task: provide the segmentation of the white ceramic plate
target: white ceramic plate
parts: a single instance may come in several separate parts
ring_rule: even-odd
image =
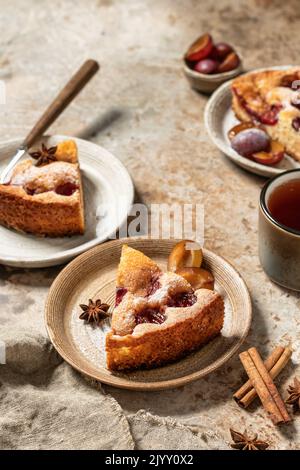
[[[71,138],[77,142],[80,165],[83,177],[85,207],[86,229],[84,236],[77,236],[57,238],[42,238],[22,233],[0,226],[0,263],[11,266],[26,267],[42,267],[51,266],[63,263],[80,254],[109,238],[125,220],[133,202],[134,190],[132,181],[127,171],[120,161],[105,149],[93,143],[77,138],[60,135],[43,137],[43,141],[48,145],[55,145],[61,141]],[[7,164],[20,142],[16,141],[5,142],[0,147],[0,173]]]
[[[219,87],[213,94],[206,105],[204,117],[206,128],[210,137],[216,146],[235,163],[245,169],[253,173],[267,177],[271,177],[290,169],[300,167],[299,163],[295,162],[292,158],[286,155],[282,161],[277,166],[268,166],[257,163],[240,155],[232,149],[227,133],[232,127],[240,122],[235,116],[231,107],[231,101],[232,97],[231,92],[231,80]],[[280,66],[254,70],[253,72],[268,70],[288,69],[293,66]]]

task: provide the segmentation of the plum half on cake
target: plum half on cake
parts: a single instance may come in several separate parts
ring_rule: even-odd
[[[174,361],[203,345],[218,335],[222,329],[224,317],[224,303],[222,298],[217,292],[206,289],[193,290],[190,284],[181,276],[173,272],[162,272],[158,265],[143,253],[124,244],[117,275],[116,305],[112,315],[111,331],[106,334],[106,349],[107,367],[111,370],[120,370],[142,368],[150,368]]]
[[[279,143],[285,152],[296,160],[300,162],[300,69],[295,67],[285,70],[269,70],[247,73],[233,80],[232,85],[232,107],[238,119],[245,123],[253,123],[258,126],[266,132],[273,142]]]
[[[72,140],[60,142],[57,146],[47,149],[43,143],[40,150],[30,153],[33,159],[26,159],[17,164],[13,171],[8,183],[0,185],[0,223],[11,228],[36,235],[54,237],[84,233],[84,211],[81,179],[76,142]]]

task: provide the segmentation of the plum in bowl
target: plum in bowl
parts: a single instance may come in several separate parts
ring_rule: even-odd
[[[213,91],[224,82],[240,74],[243,70],[241,57],[230,44],[223,42],[214,43],[212,36],[208,33],[205,33],[196,40],[188,49],[183,58],[184,64],[184,72],[192,87],[200,91],[208,93]]]

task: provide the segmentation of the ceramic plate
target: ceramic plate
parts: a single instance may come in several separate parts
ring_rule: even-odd
[[[47,145],[54,145],[63,140],[72,138],[77,144],[80,163],[83,179],[86,225],[86,233],[82,236],[77,236],[58,238],[37,237],[19,232],[0,226],[0,263],[13,266],[24,267],[43,267],[55,265],[65,262],[94,246],[102,242],[115,232],[125,219],[133,201],[134,191],[131,179],[127,171],[117,158],[100,146],[81,139],[59,135],[43,138]],[[20,142],[15,141],[0,145],[0,172],[7,164]]]
[[[85,253],[74,260],[61,272],[52,285],[46,302],[45,317],[46,325],[50,339],[61,356],[76,369],[89,376],[104,383],[121,388],[150,391],[177,387],[202,377],[212,372],[226,362],[238,349],[247,335],[251,321],[251,302],[247,288],[241,277],[231,265],[222,258],[207,250],[204,250],[204,259],[206,267],[213,272],[216,282],[216,290],[220,292],[225,302],[225,320],[221,335],[199,350],[172,364],[150,370],[141,370],[124,373],[112,373],[105,368],[105,335],[109,328],[109,320],[105,320],[98,328],[79,320],[80,309],[79,304],[86,304],[89,298],[100,299],[110,305],[114,305],[116,271],[119,262],[122,244],[126,243],[140,250],[155,260],[165,270],[168,256],[175,242],[170,240],[122,239],[105,243]]]
[[[231,107],[231,86],[232,80],[227,82],[217,89],[211,97],[206,105],[204,118],[207,131],[215,145],[234,162],[243,168],[253,173],[267,177],[271,177],[293,168],[300,168],[299,163],[295,162],[292,158],[286,155],[282,161],[277,166],[268,166],[260,164],[241,156],[232,149],[227,133],[232,127],[240,122],[235,116]],[[252,72],[267,70],[287,69],[293,66],[281,66],[277,67],[271,67],[267,69],[259,69]]]

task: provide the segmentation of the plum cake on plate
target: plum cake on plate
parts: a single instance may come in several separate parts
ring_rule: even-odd
[[[283,147],[285,152],[296,160],[300,162],[300,68],[297,67],[284,70],[269,70],[247,73],[233,80],[232,85],[232,92],[233,96],[232,103],[233,109],[238,119],[243,122],[251,122],[262,127],[272,140],[280,143]]]
[[[174,361],[203,345],[218,335],[222,329],[224,317],[224,305],[222,297],[216,292],[208,289],[200,289],[194,290],[189,282],[183,277],[174,272],[163,272],[155,262],[141,252],[124,244],[122,251],[116,279],[116,303],[112,316],[111,330],[106,337],[106,347],[107,367],[111,370],[120,370],[142,368],[150,368]]]
[[[23,232],[27,232],[35,235],[55,237],[84,233],[84,211],[81,179],[76,142],[72,140],[60,142],[56,147],[47,148],[43,143],[41,148],[30,153],[32,159],[25,159],[15,166],[8,183],[0,185],[0,223],[6,226]]]

